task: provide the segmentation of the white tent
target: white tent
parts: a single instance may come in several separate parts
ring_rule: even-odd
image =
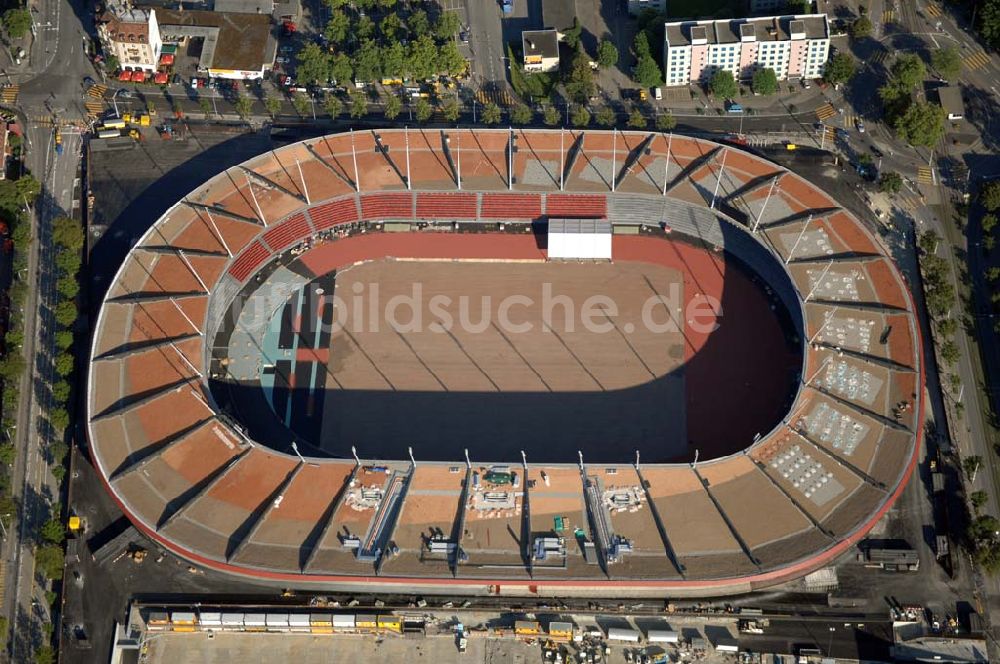
[[[598,219],[550,219],[548,225],[548,258],[558,260],[612,260],[612,229],[610,221]]]

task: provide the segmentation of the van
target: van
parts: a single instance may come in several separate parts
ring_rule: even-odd
[[[654,90],[654,96],[657,101],[661,101],[663,97],[662,92],[662,88],[660,87],[655,87]]]
[[[744,112],[744,110],[740,104],[733,102],[729,102],[727,106],[727,112],[729,113],[740,114]]]

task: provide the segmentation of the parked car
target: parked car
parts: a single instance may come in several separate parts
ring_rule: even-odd
[[[469,44],[469,35],[468,31],[464,30],[462,30],[459,34],[459,38],[462,44]]]
[[[95,81],[92,77],[88,76],[85,76],[83,80],[84,85],[89,87],[95,85]]]
[[[859,133],[865,133],[865,126],[863,121],[859,118],[860,119],[856,119],[856,127]]]

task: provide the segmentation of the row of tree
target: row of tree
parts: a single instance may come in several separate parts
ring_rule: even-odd
[[[949,366],[954,364],[959,359],[959,350],[953,339],[958,330],[958,313],[953,310],[956,304],[956,291],[952,281],[948,261],[937,254],[940,238],[935,231],[925,231],[918,236],[918,247],[920,251],[919,261],[922,274],[926,307],[931,320],[940,357]]]
[[[459,51],[454,36],[461,26],[456,12],[442,11],[433,22],[425,11],[419,9],[409,13],[397,11],[386,14],[377,25],[372,18],[356,8],[349,9],[345,7],[333,10],[324,32],[326,45],[310,42],[297,55],[296,77],[300,84],[326,85],[329,81],[345,87],[350,80],[373,82],[382,78],[407,78],[425,80],[439,74],[462,75],[468,64]]]
[[[980,192],[979,201],[986,212],[981,218],[982,244],[982,249],[987,258],[994,251],[997,245],[998,219],[1000,212],[1000,180],[995,180],[984,185]],[[991,291],[990,300],[994,314],[1000,314],[1000,266],[987,267],[985,275],[990,285]],[[1000,316],[994,324],[994,331],[1000,335]]]

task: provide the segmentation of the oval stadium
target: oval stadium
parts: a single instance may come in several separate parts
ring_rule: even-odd
[[[920,443],[924,370],[911,293],[882,244],[864,223],[798,174],[736,147],[668,133],[496,129],[383,130],[330,135],[284,146],[218,174],[171,207],[132,248],[107,291],[95,326],[88,389],[90,453],[110,493],[136,527],[160,545],[194,564],[280,587],[480,593],[718,595],[745,592],[799,578],[850,551],[893,505],[913,471]]]

